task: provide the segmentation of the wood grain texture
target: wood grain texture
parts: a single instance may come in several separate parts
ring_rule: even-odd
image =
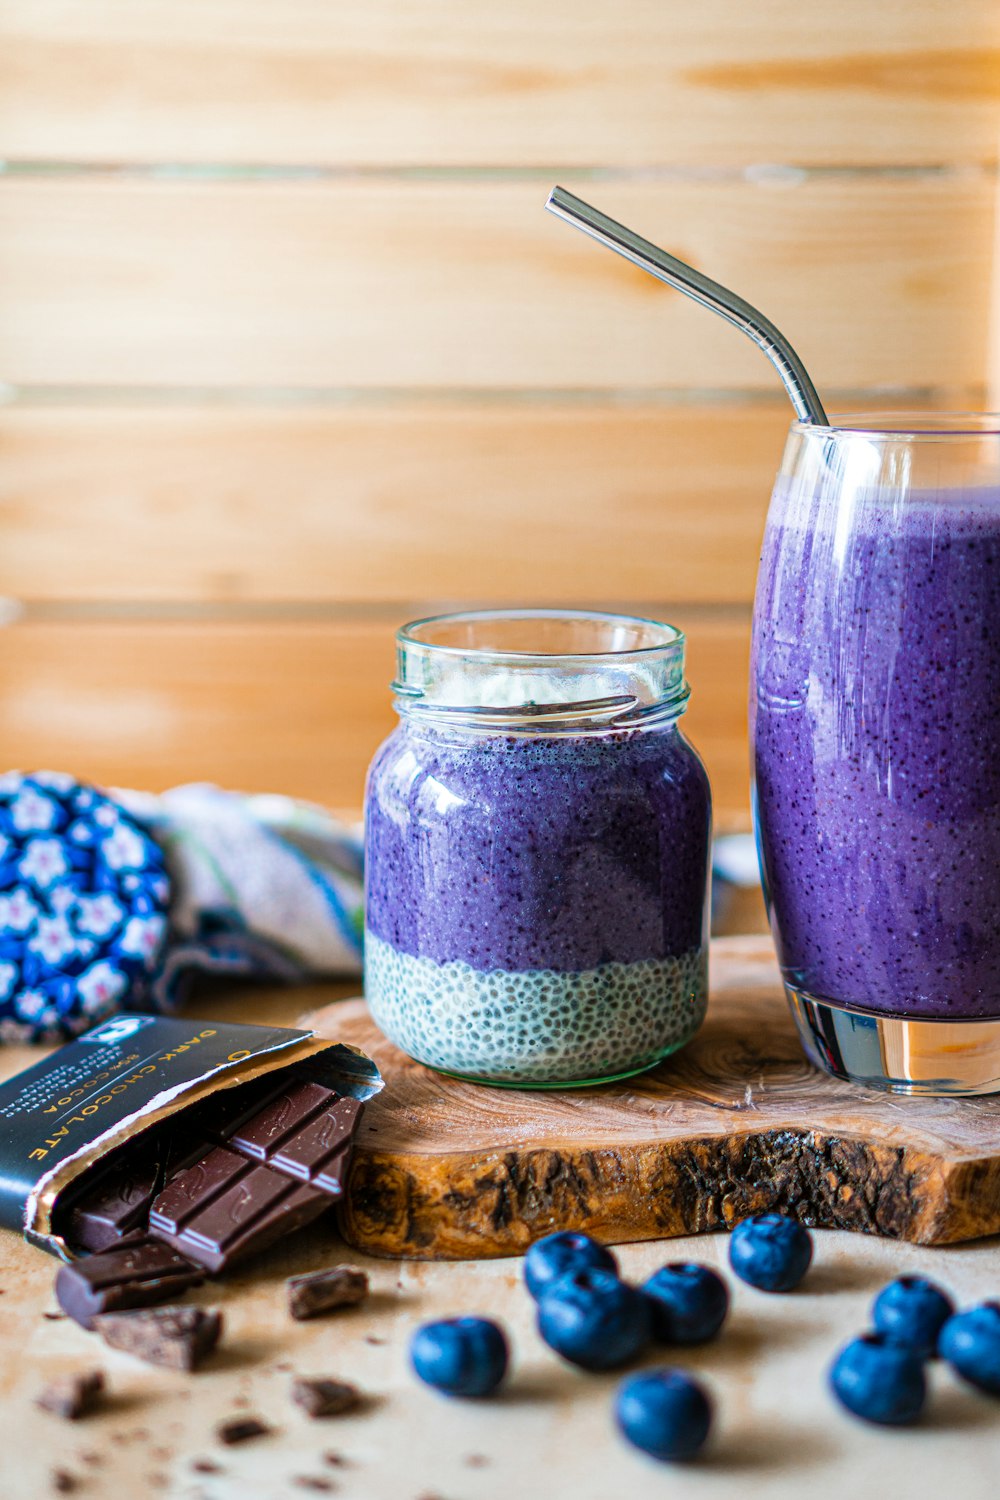
[[[185,622],[129,620],[19,623],[0,631],[0,735],[5,767],[64,769],[105,784],[157,789],[188,780],[212,780],[237,789],[279,791],[338,807],[361,808],[366,763],[395,722],[388,687],[394,668],[393,630],[412,612],[400,609],[375,618],[321,621],[264,620]],[[696,614],[689,624],[688,674],[694,690],[685,725],[710,770],[719,826],[746,826],[749,820],[746,692],[749,622]]]
[[[773,390],[774,370],[745,337],[544,213],[542,185],[504,182],[207,182],[10,178],[0,183],[0,326],[5,378],[12,383],[493,388],[730,387]],[[805,179],[783,190],[740,181],[605,183],[596,194],[602,207],[747,295],[787,331],[822,389],[972,385],[985,378],[993,252],[994,183],[976,172],[967,176]]]
[[[674,602],[750,602],[768,498],[788,427],[785,403],[691,407],[582,405],[542,399],[538,404],[354,405],[347,408],[9,408],[0,411],[0,594],[36,601],[304,601],[377,602],[420,595],[470,603],[644,601],[668,595]]]
[[[751,1213],[781,1209],[806,1223],[937,1245],[994,1234],[1000,1230],[1000,1099],[905,1101],[825,1078],[805,1061],[782,992],[769,937],[723,939],[713,945],[709,1013],[701,1032],[680,1054],[639,1078],[579,1091],[513,1091],[459,1083],[418,1066],[382,1038],[361,1000],[329,1007],[312,1018],[320,1032],[357,1045],[374,1057],[386,1081],[385,1091],[367,1106],[343,1215],[347,1240],[369,1253],[434,1259],[520,1254],[537,1237],[557,1229],[580,1229],[611,1242],[669,1237],[728,1228]]]
[[[833,27],[823,9],[764,0],[751,7],[724,0],[683,8],[645,0],[626,0],[611,8],[599,0],[553,0],[544,7],[522,0],[491,8],[440,0],[427,10],[394,0],[335,7],[318,0],[285,0],[279,11],[263,0],[9,0],[0,22],[0,134],[6,156],[95,161],[500,165],[525,164],[677,163],[715,166],[749,162],[918,163],[996,159],[1000,39],[996,7],[984,0],[958,0],[947,8],[933,0],[844,0]]]

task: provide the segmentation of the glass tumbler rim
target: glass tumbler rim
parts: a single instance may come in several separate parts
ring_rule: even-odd
[[[964,439],[1000,438],[1000,412],[983,412],[961,411],[936,412],[905,410],[831,412],[829,425],[825,427],[802,421],[792,421],[791,431],[800,436],[832,441],[862,438],[869,442],[904,443],[947,442]]]

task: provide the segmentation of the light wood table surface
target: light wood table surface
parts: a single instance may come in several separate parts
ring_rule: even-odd
[[[619,1375],[590,1376],[562,1364],[538,1339],[518,1260],[441,1263],[367,1261],[353,1254],[324,1227],[314,1225],[231,1277],[192,1293],[193,1299],[225,1309],[224,1348],[192,1377],[155,1369],[105,1347],[70,1321],[52,1318],[54,1261],[3,1231],[0,1242],[0,1500],[45,1500],[58,1468],[76,1476],[80,1497],[183,1497],[187,1500],[275,1500],[323,1492],[354,1500],[649,1500],[667,1493],[676,1500],[731,1500],[734,1493],[777,1500],[859,1500],[887,1496],[993,1500],[1000,1471],[1000,1405],[934,1368],[928,1419],[916,1429],[893,1432],[866,1428],[836,1408],[824,1387],[826,1370],[839,1343],[864,1327],[870,1298],[887,1279],[915,1270],[940,1278],[963,1303],[1000,1294],[1000,1251],[995,1240],[938,1251],[829,1231],[817,1233],[814,1268],[798,1293],[774,1298],[735,1283],[732,1315],[717,1343],[677,1354],[674,1362],[702,1375],[718,1403],[714,1439],[702,1460],[683,1468],[658,1465],[626,1447],[612,1429],[611,1402]],[[420,1386],[407,1370],[408,1337],[422,1320],[474,1311],[499,1318],[509,1330],[515,1356],[506,1394],[489,1402],[453,1403]],[[365,1264],[374,1294],[365,1306],[300,1324],[286,1315],[284,1278],[342,1260]],[[349,990],[319,985],[307,991],[229,990],[196,1002],[196,1013],[286,1023]],[[102,1367],[111,1393],[104,1411],[72,1425],[35,1408],[33,1398],[47,1381],[66,1370]],[[337,1376],[363,1387],[369,1402],[360,1414],[311,1422],[288,1398],[294,1373]],[[692,1256],[725,1269],[727,1238],[712,1236],[621,1247],[624,1274],[640,1279],[666,1260]],[[271,1435],[237,1448],[223,1448],[213,1434],[219,1420],[252,1411],[274,1426]],[[36,1057],[28,1048],[0,1052],[0,1073],[6,1077]],[[671,1351],[660,1351],[645,1363],[671,1363]],[[219,1466],[211,1473],[194,1467],[205,1459]],[[714,961],[726,964],[725,942]]]

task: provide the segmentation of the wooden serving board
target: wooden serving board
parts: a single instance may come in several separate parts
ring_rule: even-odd
[[[328,1006],[308,1019],[322,1033],[358,1045],[375,1058],[387,1086],[365,1109],[342,1228],[350,1244],[374,1254],[429,1259],[519,1255],[533,1239],[557,1229],[581,1229],[614,1243],[725,1229],[747,1214],[776,1208],[793,1211],[807,1223],[938,1245],[1000,1232],[1000,1098],[949,1100],[898,1098],[833,1081],[813,1069],[799,1048],[768,938],[722,939],[713,945],[709,1015],[699,1035],[681,1054],[639,1078],[585,1090],[513,1091],[457,1082],[412,1062],[381,1036],[360,999]]]

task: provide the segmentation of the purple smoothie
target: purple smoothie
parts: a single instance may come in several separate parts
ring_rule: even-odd
[[[861,495],[853,507],[779,486],[772,502],[759,573],[752,656],[750,717],[756,784],[756,818],[766,890],[784,979],[817,999],[876,1011],[939,1018],[1000,1017],[1000,491],[911,492],[904,498]]]
[[[574,971],[683,954],[702,945],[710,814],[708,784],[701,762],[675,728],[592,736],[510,737],[457,735],[404,723],[381,748],[371,768],[366,833],[369,869],[366,916],[368,930],[398,950],[442,962],[461,960],[477,969]]]

